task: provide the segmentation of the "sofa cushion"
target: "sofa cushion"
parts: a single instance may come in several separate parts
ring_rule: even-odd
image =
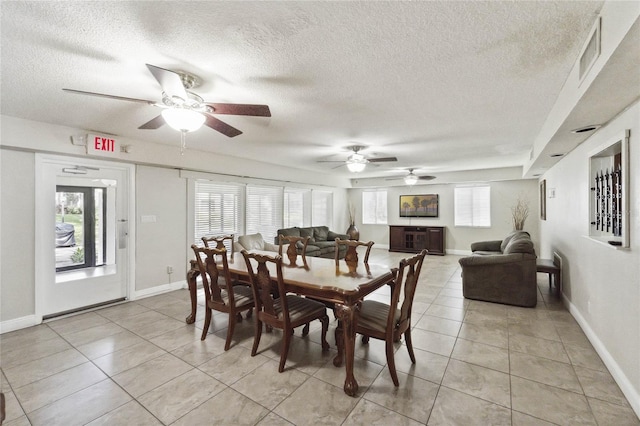
[[[297,237],[301,236],[300,233],[300,228],[294,227],[295,228],[290,228],[282,229],[278,231],[280,233],[277,235],[282,235],[286,237],[289,236],[293,236]]]
[[[238,242],[247,250],[265,250],[265,243],[261,233],[256,234],[243,235],[238,237]]]
[[[521,237],[523,234],[530,238],[530,236],[528,232],[520,230],[515,230],[517,231],[513,231],[504,238],[502,242],[500,247],[500,251],[504,253],[505,249],[508,244],[512,239]]]
[[[315,242],[314,233],[314,231],[312,227],[307,227],[305,228],[298,228],[301,237],[310,237],[309,242]]]
[[[313,227],[314,237],[316,241],[327,241],[328,234],[329,230],[328,227],[324,226],[315,226],[317,227]]]
[[[506,246],[502,254],[522,253],[531,254],[535,254],[533,243],[528,237],[519,236],[519,237],[512,238],[510,242]]]
[[[314,243],[314,245],[322,249],[329,247],[333,250],[334,249],[336,245],[335,241],[322,241],[316,240]]]

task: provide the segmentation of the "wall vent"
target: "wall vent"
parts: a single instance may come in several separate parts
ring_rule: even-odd
[[[580,56],[579,63],[579,80],[582,81],[600,54],[601,42],[601,19],[599,16],[590,35],[589,39]]]

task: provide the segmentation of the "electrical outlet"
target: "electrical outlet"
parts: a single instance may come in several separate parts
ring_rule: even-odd
[[[173,272],[173,267],[171,266],[167,266],[167,274],[172,274]]]

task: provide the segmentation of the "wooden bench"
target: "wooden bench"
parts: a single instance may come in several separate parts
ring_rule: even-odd
[[[549,288],[552,289],[552,283],[555,284],[557,295],[560,296],[562,283],[562,262],[561,258],[555,251],[553,254],[553,259],[542,259],[540,258],[536,259],[536,271],[540,273],[547,273],[549,280]]]

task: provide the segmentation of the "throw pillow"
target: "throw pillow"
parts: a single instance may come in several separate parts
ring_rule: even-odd
[[[328,227],[322,226],[318,226],[320,227],[314,227],[313,229],[315,241],[327,241],[328,232]]]
[[[315,242],[313,228],[299,228],[301,238],[302,237],[310,237],[309,242]]]

